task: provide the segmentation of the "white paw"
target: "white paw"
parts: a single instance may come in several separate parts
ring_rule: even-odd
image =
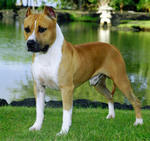
[[[65,130],[61,130],[60,132],[55,135],[60,136],[65,135],[69,132]]]
[[[107,119],[115,118],[115,117],[114,104],[112,102],[108,102],[108,104],[109,112],[107,113],[109,113],[106,118]]]
[[[143,119],[141,118],[136,118],[136,121],[134,122],[134,126],[141,125],[143,124]]]
[[[34,125],[29,128],[29,131],[37,131],[41,129],[41,125],[39,125],[35,123]]]
[[[115,115],[113,114],[108,114],[106,118],[106,119],[110,119],[115,118]]]

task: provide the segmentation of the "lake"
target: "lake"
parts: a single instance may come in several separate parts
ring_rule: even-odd
[[[74,44],[84,43],[85,42],[100,41],[110,43],[116,46],[120,51],[124,58],[126,63],[127,73],[132,84],[133,90],[137,97],[141,100],[143,105],[150,105],[150,43],[150,32],[141,32],[121,31],[117,31],[109,29],[101,29],[97,23],[69,22],[71,23],[61,23],[60,26],[64,35],[66,39]],[[7,20],[9,21],[0,21],[0,98],[6,99],[9,103],[14,100],[18,100],[26,98],[33,97],[32,81],[31,68],[32,53],[27,52],[23,34],[24,30],[23,23],[24,22],[18,21]],[[96,92],[94,88],[90,86],[88,82],[82,86],[76,89],[74,95],[74,99],[89,99],[89,100],[106,102],[105,98]],[[59,92],[53,90],[47,89],[46,92],[47,93],[46,100],[60,100],[61,96]],[[115,101],[122,103],[128,103],[127,99],[123,95],[119,90],[117,90],[114,97]],[[112,83],[110,80],[107,80],[107,85],[111,90]]]

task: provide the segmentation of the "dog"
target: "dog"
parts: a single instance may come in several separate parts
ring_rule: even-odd
[[[119,51],[112,45],[106,43],[98,42],[89,43],[77,45],[73,45],[66,41],[58,24],[57,25],[56,15],[52,7],[45,6],[43,13],[37,14],[32,14],[30,8],[28,8],[24,22],[24,34],[27,46],[28,51],[33,52],[32,63],[32,72],[34,83],[34,92],[36,100],[36,120],[32,127],[29,128],[30,131],[35,130],[39,130],[41,129],[44,117],[44,104],[45,86],[49,87],[53,89],[60,90],[61,92],[63,107],[63,120],[62,127],[60,131],[57,135],[67,134],[71,125],[72,121],[73,97],[73,93],[74,89],[86,81],[90,79],[90,84],[95,87],[97,91],[105,96],[108,101],[109,112],[106,118],[109,119],[115,117],[113,98],[112,96],[117,86],[128,99],[132,105],[135,111],[136,116],[136,120],[133,125],[139,125],[143,124],[143,120],[141,114],[140,101],[136,97],[133,92],[131,85],[126,73],[125,63]],[[114,88],[111,93],[107,88],[105,82],[106,78],[111,79],[114,83]]]

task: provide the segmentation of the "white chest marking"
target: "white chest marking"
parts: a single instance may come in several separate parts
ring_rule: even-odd
[[[55,41],[48,50],[47,53],[43,54],[36,54],[35,60],[34,61],[32,65],[32,71],[35,82],[41,85],[45,85],[49,87],[54,89],[58,89],[58,71],[62,56],[62,47],[64,40],[64,38],[60,28],[57,23],[56,26],[56,39]]]

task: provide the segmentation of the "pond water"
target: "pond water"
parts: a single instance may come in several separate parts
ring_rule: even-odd
[[[69,23],[61,23],[60,26],[64,35],[66,39],[74,44],[85,43],[83,42],[101,41],[110,43],[114,45],[119,49],[123,56],[125,60],[127,69],[128,76],[131,81],[133,89],[137,97],[142,101],[143,105],[150,105],[150,43],[150,32],[144,32],[116,31],[108,29],[106,30],[100,29],[98,23],[89,23],[71,22]],[[26,98],[33,97],[32,81],[31,70],[31,59],[32,54],[27,52],[26,49],[23,32],[23,22],[17,21],[0,21],[0,98],[6,99],[9,103],[13,100],[18,100]],[[88,83],[85,83],[84,85],[75,90],[74,99],[84,98],[96,101],[104,101],[105,103],[105,98],[97,93],[94,89],[90,87]],[[54,91],[48,89],[47,92],[46,100],[61,100],[60,92]],[[117,101],[122,103],[129,103],[124,97],[118,89],[114,97],[116,102]],[[107,84],[111,87],[111,82],[108,80]]]

